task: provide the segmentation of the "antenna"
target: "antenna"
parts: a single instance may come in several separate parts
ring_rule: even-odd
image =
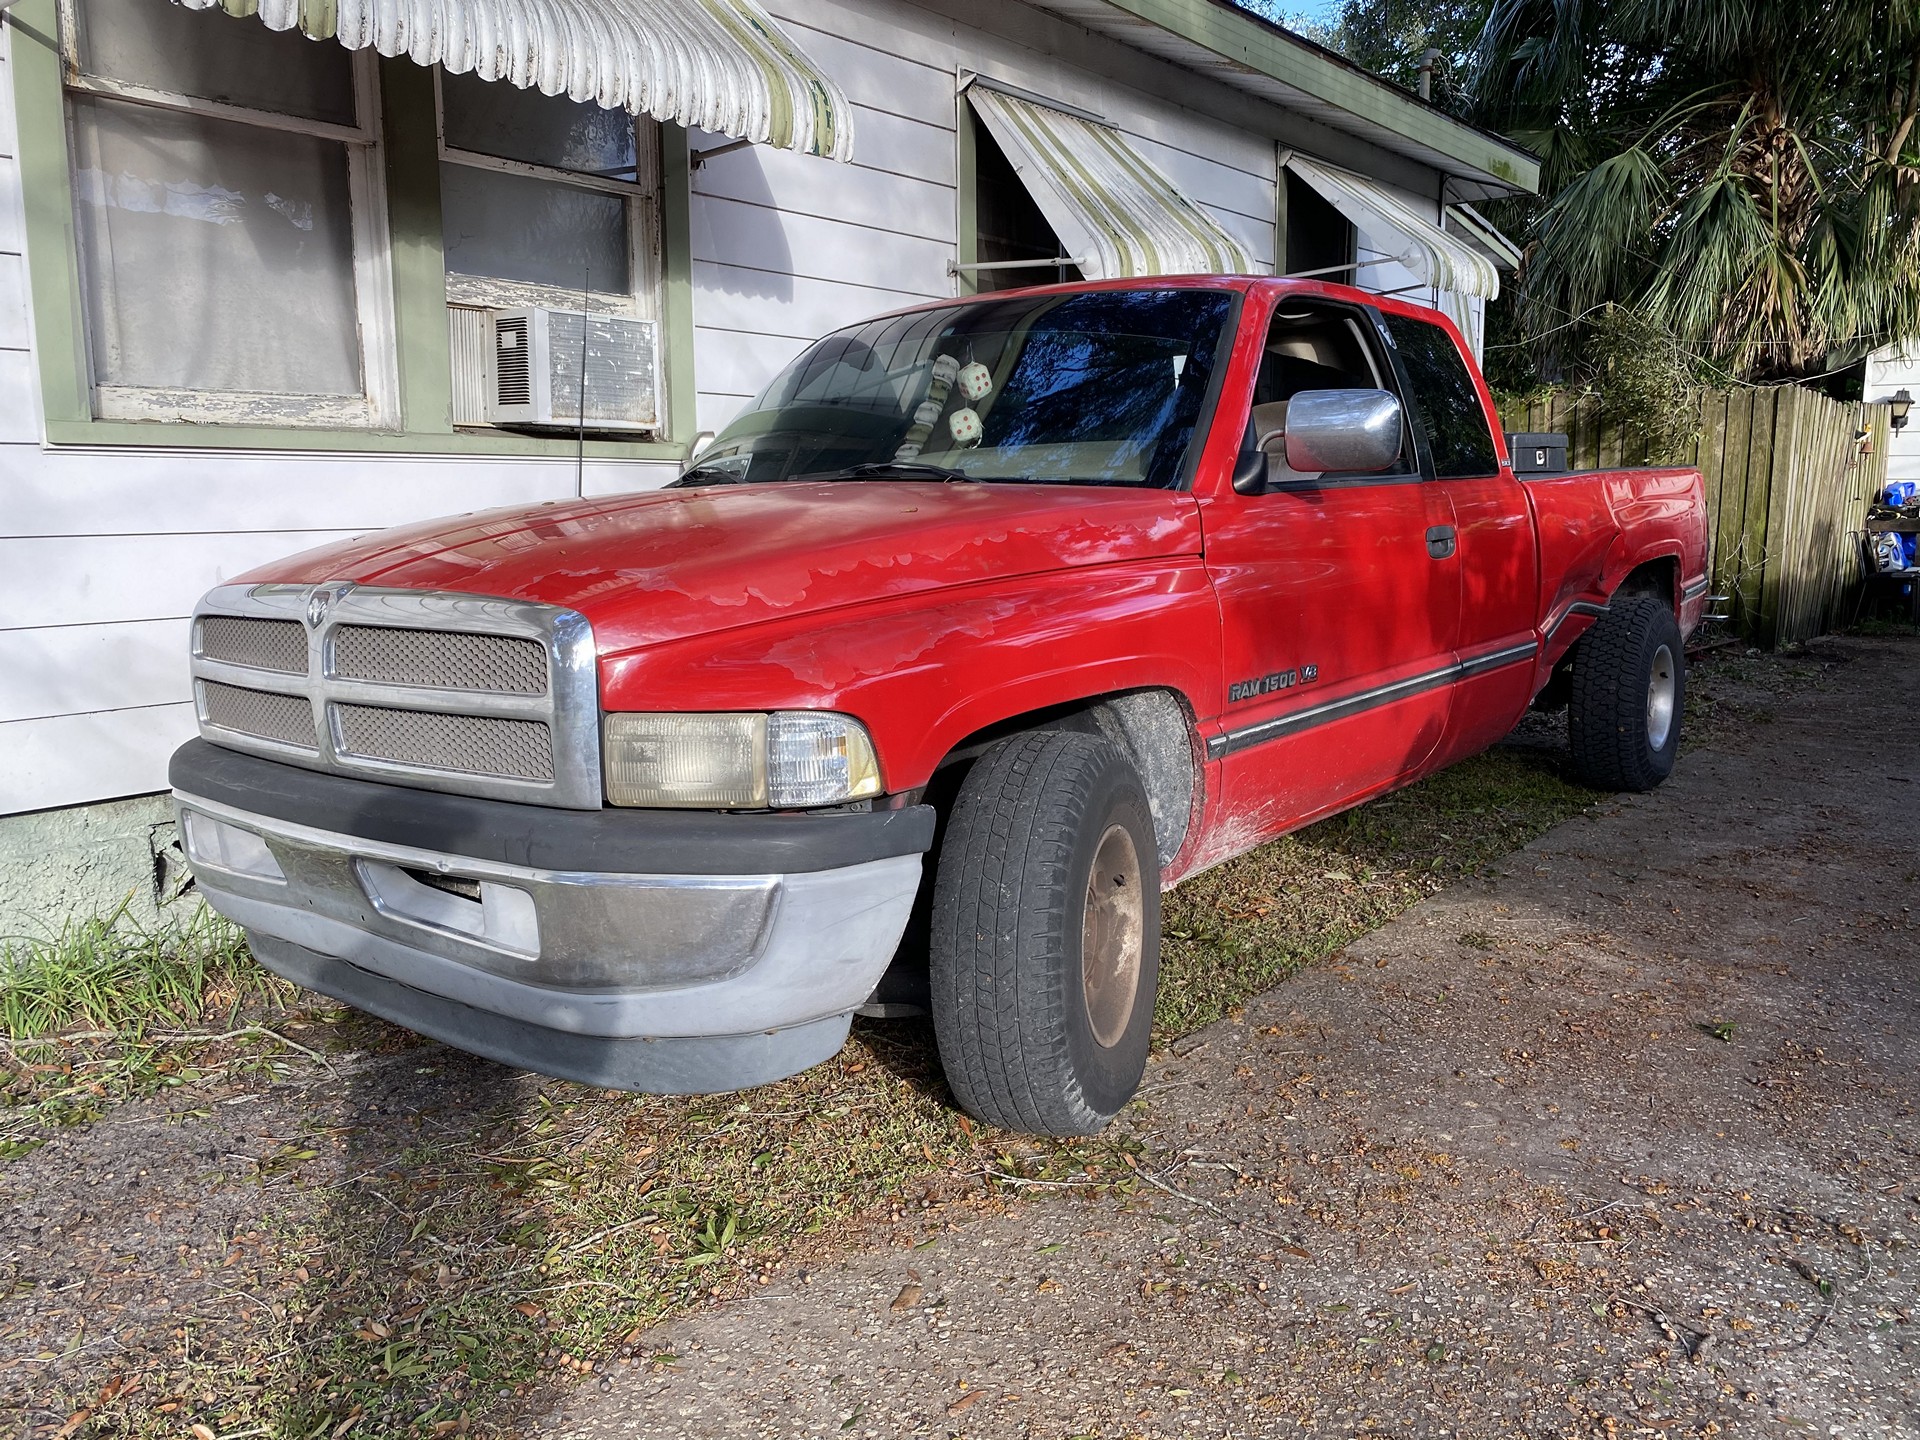
[[[588,260],[583,267],[582,314],[582,333],[580,355],[579,400],[576,457],[576,497],[584,497],[584,445],[588,374],[587,369],[591,266]]]

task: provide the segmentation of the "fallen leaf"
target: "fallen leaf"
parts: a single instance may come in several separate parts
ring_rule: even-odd
[[[195,1423],[190,1428],[190,1433],[198,1440],[217,1440],[216,1432],[210,1427],[203,1423]]]
[[[59,1429],[54,1432],[53,1440],[68,1440],[92,1414],[91,1409],[83,1408],[73,1412]],[[212,1431],[207,1431],[207,1440],[212,1440]]]
[[[985,1397],[985,1392],[976,1390],[963,1395],[952,1402],[946,1407],[946,1413],[950,1416],[956,1416],[966,1412]]]

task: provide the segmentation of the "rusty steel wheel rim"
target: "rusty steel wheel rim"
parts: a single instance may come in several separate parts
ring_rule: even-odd
[[[1084,1002],[1094,1038],[1104,1048],[1111,1048],[1122,1038],[1132,1017],[1140,981],[1144,943],[1144,898],[1139,853],[1130,832],[1121,824],[1110,825],[1101,838],[1088,879],[1083,919],[1082,956]]]
[[[1659,751],[1665,748],[1674,721],[1678,688],[1675,659],[1671,648],[1663,644],[1656,651],[1650,671],[1647,702],[1647,727],[1649,744],[1653,750]]]

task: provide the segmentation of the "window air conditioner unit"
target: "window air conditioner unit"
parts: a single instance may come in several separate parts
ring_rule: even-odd
[[[631,317],[539,308],[497,309],[488,313],[485,386],[487,422],[497,425],[562,430],[654,430],[659,424],[658,340],[656,323]]]

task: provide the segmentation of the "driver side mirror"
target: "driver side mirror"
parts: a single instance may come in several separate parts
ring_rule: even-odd
[[[1386,470],[1400,458],[1404,427],[1401,403],[1395,396],[1381,389],[1330,389],[1300,391],[1289,401],[1285,433],[1286,462],[1289,469],[1303,473],[1348,472],[1370,473]]]

